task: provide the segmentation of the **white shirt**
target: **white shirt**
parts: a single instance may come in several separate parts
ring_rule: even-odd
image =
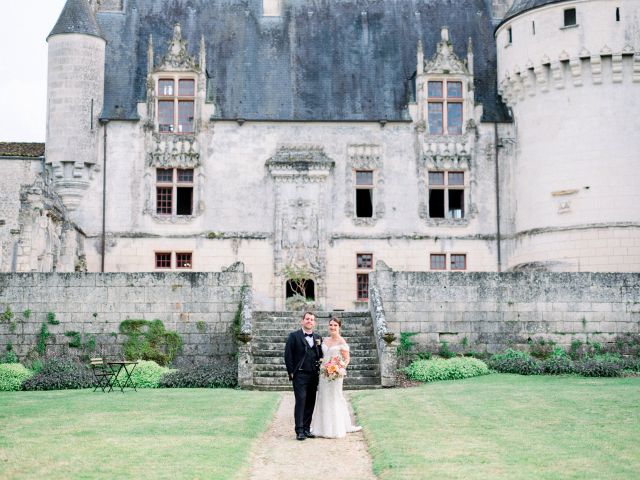
[[[305,336],[305,340],[306,340],[309,346],[309,347],[313,347],[313,336],[309,337],[310,336]],[[303,331],[303,333],[307,333],[305,332]]]

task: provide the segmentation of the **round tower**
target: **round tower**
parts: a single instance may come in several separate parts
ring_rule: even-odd
[[[511,268],[536,268],[561,271],[640,271],[640,81],[640,2],[633,0],[516,0],[496,31],[499,93],[512,110],[516,131],[516,147],[511,166],[512,228],[509,237],[512,241],[507,266]]]
[[[46,163],[52,167],[56,189],[70,211],[77,207],[89,182],[92,171],[99,158],[99,128],[98,121],[102,108],[104,92],[104,71],[106,42],[102,35],[93,10],[87,0],[67,0],[59,18],[47,39],[48,51]]]

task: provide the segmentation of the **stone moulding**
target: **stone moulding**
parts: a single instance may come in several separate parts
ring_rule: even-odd
[[[614,51],[606,45],[599,52],[594,54],[584,48],[574,56],[563,50],[555,60],[545,54],[538,62],[528,61],[524,68],[514,65],[511,71],[505,71],[498,83],[498,92],[509,107],[513,107],[528,96],[533,97],[539,92],[547,92],[550,88],[563,89],[571,84],[575,87],[579,87],[590,82],[594,85],[599,85],[608,80],[614,83],[622,83],[625,79],[624,71],[629,69],[630,75],[626,78],[630,78],[632,82],[640,82],[640,52],[636,52],[633,47],[627,45],[620,51]],[[603,70],[610,70],[611,76],[607,75]],[[603,63],[604,58],[609,61]]]
[[[421,156],[418,162],[418,188],[419,194],[418,211],[420,218],[424,219],[429,226],[467,226],[472,218],[477,214],[477,207],[472,201],[471,185],[473,185],[473,172],[471,168],[472,158],[466,149],[464,141],[456,143],[451,142],[441,143],[434,142],[428,145],[429,150]],[[427,200],[429,196],[428,171],[447,171],[449,170],[463,171],[468,178],[465,182],[465,197],[464,202],[466,206],[463,218],[430,218],[429,213],[429,208]]]
[[[384,217],[386,209],[384,199],[384,189],[385,177],[381,152],[381,146],[374,144],[362,144],[360,145],[349,145],[347,148],[347,161],[345,165],[345,198],[347,199],[344,210],[346,218],[351,218],[355,226],[372,226],[376,224],[378,220]],[[355,184],[354,179],[356,170],[372,170],[374,173],[374,194],[373,198],[374,208],[372,217],[357,217],[355,212],[354,197]]]
[[[265,165],[276,182],[296,183],[300,182],[302,183],[323,182],[328,176],[334,167],[336,163],[326,155],[322,147],[314,146],[280,146],[274,155],[266,161]]]
[[[169,135],[153,134],[151,150],[147,155],[147,164],[149,167],[166,168],[196,168],[201,165],[199,149],[199,145],[194,135]]]

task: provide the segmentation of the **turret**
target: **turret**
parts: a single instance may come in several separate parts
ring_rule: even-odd
[[[640,263],[640,196],[639,179],[640,123],[640,34],[638,28],[640,4],[637,0],[596,0],[580,1],[517,0],[496,31],[499,93],[513,112],[516,128],[517,147],[512,165],[511,197],[515,206],[513,232],[506,232],[515,241],[507,262],[510,269],[531,267],[562,271],[637,271]]]
[[[52,168],[56,188],[68,209],[74,210],[80,202],[84,191],[88,186],[99,157],[99,128],[98,121],[102,108],[104,92],[104,71],[106,42],[102,35],[93,10],[87,0],[67,0],[58,20],[47,39],[48,47],[46,163]]]

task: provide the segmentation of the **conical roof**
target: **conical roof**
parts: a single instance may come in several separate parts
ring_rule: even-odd
[[[556,3],[560,3],[565,2],[570,0],[515,0],[514,2],[501,23],[503,23],[508,20],[526,11],[530,10],[547,5]]]
[[[93,11],[87,0],[67,0],[67,1],[53,29],[47,38],[59,34],[78,33],[104,38],[100,29]]]

